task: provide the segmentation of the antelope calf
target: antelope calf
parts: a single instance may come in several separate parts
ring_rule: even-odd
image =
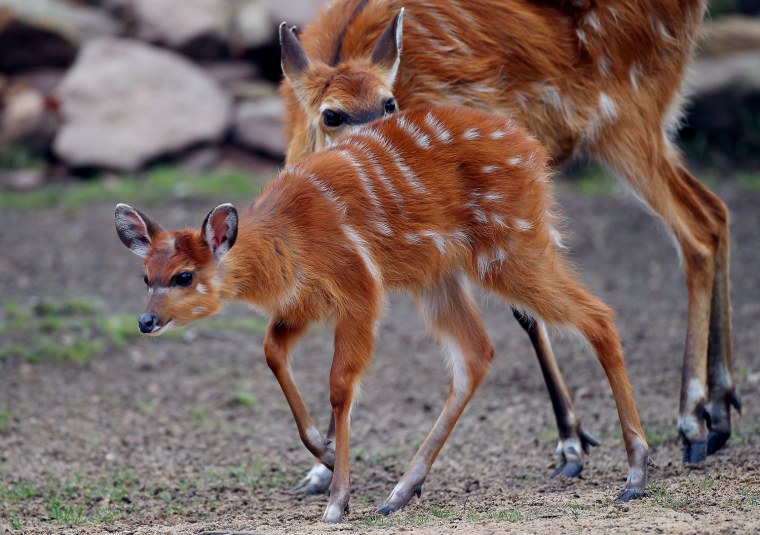
[[[704,0],[335,0],[297,37],[281,27],[283,83],[288,138],[287,162],[292,163],[387,112],[427,104],[450,104],[476,107],[510,116],[545,144],[553,161],[558,163],[580,154],[610,169],[639,201],[660,217],[672,234],[683,260],[688,292],[687,326],[678,422],[684,461],[697,462],[724,446],[731,433],[731,407],[741,408],[733,377],[729,291],[729,242],[728,211],[723,202],[691,175],[682,162],[672,140],[682,109],[682,83],[707,4]],[[555,410],[562,461],[556,473],[571,476],[581,473],[584,449],[596,442],[582,428],[541,323],[516,313],[533,342]],[[319,488],[320,480],[304,483],[307,489]]]
[[[116,210],[116,229],[124,245],[143,258],[149,303],[137,322],[142,333],[157,335],[219,311],[225,301],[246,301],[271,316],[264,344],[265,356],[288,401],[303,443],[323,465],[333,470],[329,501],[322,520],[340,522],[349,500],[349,414],[358,384],[371,361],[375,335],[388,291],[405,289],[414,293],[420,313],[445,347],[453,377],[448,399],[434,426],[379,512],[385,515],[404,506],[420,489],[434,460],[489,367],[494,354],[469,286],[472,282],[523,309],[539,321],[574,329],[592,346],[607,375],[618,410],[629,463],[628,479],[619,501],[641,496],[646,482],[648,448],[640,424],[611,310],[582,286],[560,252],[560,237],[552,210],[546,152],[538,142],[507,119],[470,109],[424,107],[394,115],[360,128],[323,151],[285,168],[262,192],[252,206],[241,215],[228,203],[212,209],[199,229],[165,231],[144,213],[121,203]],[[334,354],[328,382],[334,425],[325,437],[317,429],[298,392],[288,363],[290,349],[312,321],[335,320]]]

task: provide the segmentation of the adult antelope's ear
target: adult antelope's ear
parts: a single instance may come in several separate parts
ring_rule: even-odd
[[[233,205],[228,203],[217,206],[209,213],[202,224],[201,230],[204,240],[211,250],[212,254],[218,263],[227,254],[234,244],[236,240],[238,231],[238,214]]]
[[[121,241],[134,253],[144,258],[148,254],[152,240],[163,231],[160,226],[144,213],[126,204],[118,204],[115,213],[115,221],[117,233]]]
[[[311,65],[311,63],[295,33],[295,27],[288,28],[286,22],[282,22],[279,28],[279,34],[281,49],[281,67],[285,76],[292,85],[297,86],[299,81],[303,78]]]
[[[395,80],[399,65],[402,48],[402,32],[404,8],[401,8],[399,12],[385,29],[375,45],[370,57],[372,63],[381,67],[387,71],[390,86],[392,86]]]

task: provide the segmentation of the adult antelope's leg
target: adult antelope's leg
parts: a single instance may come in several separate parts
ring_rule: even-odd
[[[433,463],[477,387],[485,375],[493,357],[493,349],[482,323],[475,303],[463,279],[450,278],[418,292],[416,297],[420,311],[431,327],[440,337],[448,349],[453,378],[446,403],[434,426],[413,458],[404,474],[378,513],[386,515],[405,506],[414,494],[420,495],[422,485]]]
[[[624,179],[640,199],[662,218],[677,240],[683,258],[688,294],[687,332],[683,364],[678,429],[683,441],[683,461],[688,462],[701,462],[707,454],[707,421],[711,416],[708,410],[708,353],[712,355],[710,367],[715,394],[710,400],[716,415],[716,434],[712,444],[717,447],[725,442],[729,428],[728,404],[735,401],[731,371],[730,334],[730,319],[728,309],[728,217],[726,206],[687,172],[662,137],[642,131],[638,134],[620,130],[624,137],[616,137],[616,133],[608,132],[601,158]]]
[[[707,455],[714,453],[722,447],[730,437],[731,429],[730,409],[733,405],[737,410],[741,410],[740,400],[734,385],[732,357],[729,280],[729,235],[728,214],[725,206],[717,197],[698,181],[681,165],[677,169],[684,182],[689,185],[700,198],[706,208],[713,216],[720,230],[718,246],[716,252],[710,316],[710,326],[708,343],[707,366],[708,401],[705,407],[708,415],[707,424],[710,431],[707,440]]]
[[[519,324],[528,334],[536,354],[551,400],[560,437],[556,452],[561,456],[561,462],[551,476],[576,477],[582,473],[584,459],[584,453],[588,453],[590,445],[596,446],[600,443],[582,428],[579,418],[576,413],[568,390],[564,382],[551,346],[545,326],[528,315],[513,308],[513,313]]]
[[[583,288],[561,264],[561,259],[548,257],[531,271],[523,271],[516,265],[506,273],[490,273],[485,281],[487,285],[507,299],[524,303],[541,318],[551,323],[573,327],[590,343],[607,376],[615,400],[627,453],[629,468],[627,482],[617,500],[623,501],[642,496],[646,483],[649,450],[642,430],[631,387],[625,368],[621,346],[611,309]]]
[[[321,463],[315,463],[303,479],[301,479],[297,485],[290,489],[290,493],[311,495],[324,493],[329,489],[333,474],[332,470]],[[334,414],[331,410],[330,415],[330,421],[326,435],[326,440],[328,444],[333,444],[335,436],[335,419]]]
[[[273,319],[269,326],[264,342],[264,350],[267,363],[274,374],[285,396],[295,420],[301,440],[310,452],[325,466],[332,469],[335,461],[334,445],[324,438],[315,425],[300,395],[288,364],[290,348],[306,330],[306,325],[289,326],[279,319]]]
[[[375,318],[342,318],[337,324],[335,332],[335,351],[330,374],[330,402],[333,410],[335,422],[335,462],[329,500],[323,516],[323,521],[332,523],[341,521],[343,513],[348,509],[350,493],[349,455],[350,441],[350,413],[353,401],[360,378],[370,364],[374,339],[373,333]]]

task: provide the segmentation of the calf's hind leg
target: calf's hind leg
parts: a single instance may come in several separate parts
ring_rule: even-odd
[[[452,380],[447,400],[441,413],[425,440],[413,458],[404,474],[378,513],[386,515],[405,506],[414,494],[420,495],[422,485],[433,463],[474,392],[486,374],[493,356],[493,349],[481,321],[477,307],[463,278],[450,277],[418,292],[416,298],[421,314],[446,347],[452,374]]]

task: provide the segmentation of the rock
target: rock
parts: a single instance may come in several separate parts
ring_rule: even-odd
[[[55,115],[49,108],[44,94],[25,79],[8,82],[0,93],[0,109],[2,113],[0,117],[0,145],[9,144],[18,144],[37,154],[44,154],[49,148],[54,136],[58,121]]]
[[[86,40],[116,34],[119,30],[119,26],[105,14],[96,9],[72,5],[59,0],[0,0],[0,71],[13,72],[39,66],[69,66],[75,58],[77,48]]]
[[[90,42],[83,49],[74,66],[63,81],[58,92],[63,124],[54,142],[55,153],[71,166],[93,166],[124,170],[137,169],[153,158],[175,152],[195,144],[216,141],[224,134],[230,117],[231,104],[229,96],[197,67],[175,53],[135,41],[123,39],[103,39]]]
[[[760,80],[760,51],[701,58],[695,62],[689,86],[692,94],[686,126],[682,133],[687,142],[696,142],[693,156],[702,158],[707,149],[713,154],[720,153],[733,159],[734,164],[753,159],[757,161],[760,154]]]
[[[283,119],[284,112],[281,99],[275,96],[263,99],[243,102],[238,107],[235,113],[233,133],[234,141],[250,149],[280,158],[284,155],[286,147],[286,140],[284,132]]]
[[[236,48],[245,49],[257,48],[268,43],[276,41],[277,24],[272,22],[269,15],[269,6],[267,0],[232,0],[233,10],[231,38]]]
[[[718,19],[705,24],[701,45],[699,51],[701,57],[755,50],[760,52],[760,19],[740,16],[732,16]]]
[[[133,8],[137,23],[137,38],[161,44],[180,50],[196,59],[213,59],[225,55],[226,43],[231,23],[232,13],[229,2],[217,0],[134,0]]]

